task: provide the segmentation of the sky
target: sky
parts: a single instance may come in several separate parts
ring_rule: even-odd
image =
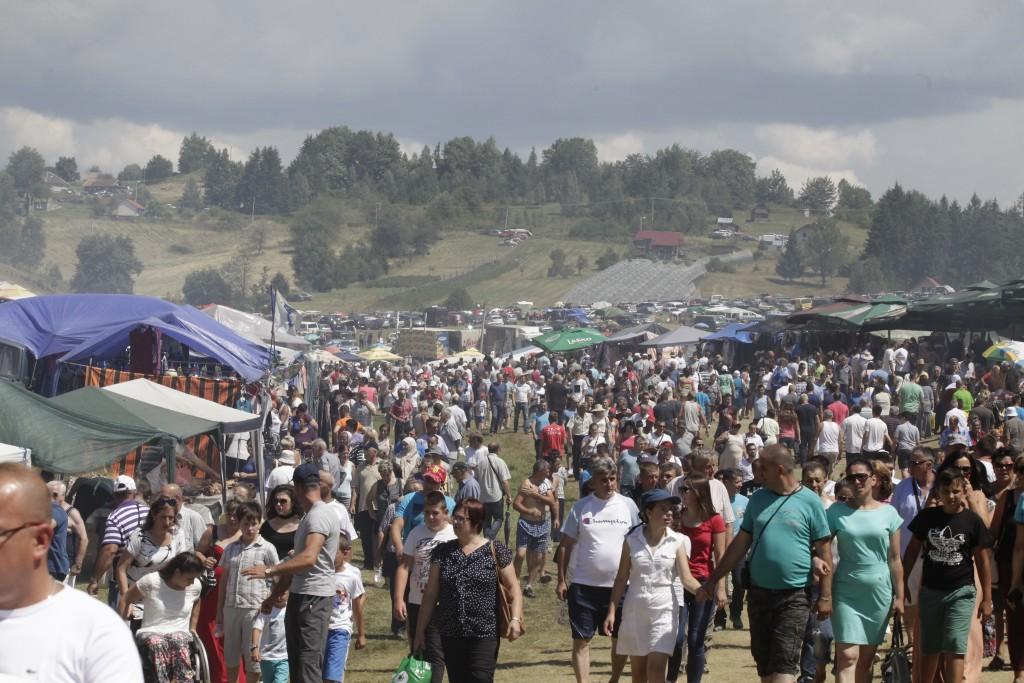
[[[677,143],[704,152],[731,147],[752,155],[762,176],[778,167],[796,189],[808,177],[826,174],[866,186],[876,196],[895,182],[933,196],[997,198],[1006,206],[1024,193],[1024,44],[1017,35],[1024,22],[1024,0],[832,3],[731,1],[445,0],[354,2],[340,1],[192,0],[158,3],[118,0],[0,0],[0,156],[27,144],[37,148],[51,164],[61,155],[75,156],[81,169],[96,164],[114,172],[159,153],[175,161],[182,137],[195,130],[242,159],[254,146],[275,145],[288,162],[305,136],[332,125],[392,132],[408,152],[462,135],[487,138],[524,155],[561,137],[593,137],[604,161]]]

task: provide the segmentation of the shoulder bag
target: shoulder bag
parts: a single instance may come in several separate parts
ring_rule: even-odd
[[[903,638],[903,631],[900,615],[894,615],[892,630],[892,646],[882,663],[881,668],[882,679],[883,683],[911,683],[911,672],[909,660]]]
[[[497,629],[499,638],[506,638],[509,625],[514,617],[512,610],[512,597],[510,592],[502,583],[500,577],[500,569],[496,555],[494,541],[490,541],[490,548],[495,567],[497,591]],[[525,624],[522,618],[520,618],[520,629],[521,633],[525,633]]]
[[[751,575],[750,566],[757,548],[764,533],[774,518],[782,508],[803,486],[801,485],[790,494],[785,497],[786,498],[776,509],[762,528],[761,532],[754,541],[749,554],[748,554],[746,562],[741,572],[741,583],[745,589],[751,588]]]

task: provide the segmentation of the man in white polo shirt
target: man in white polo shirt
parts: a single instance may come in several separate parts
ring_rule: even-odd
[[[573,640],[572,663],[578,683],[589,682],[590,658],[589,642],[599,629],[607,613],[611,592],[621,557],[623,540],[628,531],[639,523],[638,509],[633,500],[616,492],[616,464],[609,458],[595,458],[589,468],[593,493],[579,500],[568,513],[562,527],[558,559],[558,581],[556,593],[560,600],[567,600]],[[615,641],[612,637],[613,670],[621,671],[625,658],[615,656]]]

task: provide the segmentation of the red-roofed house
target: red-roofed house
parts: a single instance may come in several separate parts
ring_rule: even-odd
[[[638,252],[651,258],[662,259],[671,259],[677,256],[682,244],[682,234],[677,232],[644,230],[636,232],[633,242]]]

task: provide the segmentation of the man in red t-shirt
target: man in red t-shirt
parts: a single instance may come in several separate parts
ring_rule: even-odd
[[[541,430],[541,453],[550,453],[554,451],[561,453],[565,453],[565,445],[567,438],[565,429],[562,425],[558,424],[558,416],[556,412],[551,412],[549,416],[550,423]]]

